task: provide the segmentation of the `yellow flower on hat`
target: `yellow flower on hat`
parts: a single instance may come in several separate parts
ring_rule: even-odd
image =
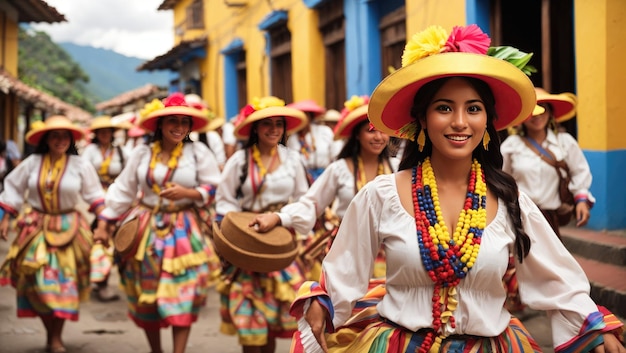
[[[440,26],[431,26],[426,29],[413,35],[410,41],[406,45],[402,57],[402,68],[422,58],[440,53],[445,46],[449,36],[446,30]]]
[[[43,121],[39,120],[37,121],[33,121],[31,124],[31,130],[33,130],[40,129],[45,127],[45,123]]]
[[[364,105],[364,104],[368,103],[368,97],[364,96],[362,96],[352,95],[350,99],[344,102],[344,106],[347,110],[348,111],[352,111],[357,108]]]
[[[255,97],[253,98],[251,104],[255,111],[263,109],[269,107],[274,107],[279,106],[277,107],[285,106],[285,104],[284,100],[282,100],[274,96],[268,96],[263,98]]]
[[[150,103],[145,104],[143,109],[140,110],[140,117],[145,117],[151,113],[158,110],[162,109],[165,107],[162,101],[158,99],[154,98]]]

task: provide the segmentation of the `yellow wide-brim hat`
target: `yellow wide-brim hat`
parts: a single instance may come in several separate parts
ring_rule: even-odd
[[[108,128],[115,129],[130,129],[133,125],[128,122],[124,122],[116,123],[113,121],[111,116],[104,115],[102,116],[98,116],[92,119],[89,128],[90,131],[95,131],[95,130]]]
[[[495,99],[496,116],[493,124],[498,131],[522,122],[530,116],[536,103],[534,85],[526,75],[537,70],[528,64],[533,54],[528,54],[511,47],[490,47],[491,39],[475,23],[467,26],[455,26],[450,34],[440,26],[432,26],[412,36],[405,46],[402,59],[402,67],[389,75],[376,87],[370,99],[368,115],[375,128],[392,136],[413,139],[419,123],[410,115],[416,93],[426,84],[435,80],[448,77],[465,77],[479,79],[489,86]]]
[[[84,136],[84,132],[82,128],[75,125],[66,117],[61,115],[49,116],[45,121],[33,123],[31,130],[26,135],[25,139],[27,143],[36,146],[40,143],[41,138],[48,132],[54,130],[67,130],[72,134],[74,141],[81,140]]]
[[[557,94],[551,94],[541,88],[535,88],[537,97],[537,104],[547,103],[551,105],[554,118],[557,123],[560,123],[568,120],[574,117],[576,113],[577,102],[577,98],[575,94],[568,92]],[[538,115],[537,113],[532,115]]]
[[[355,126],[364,121],[368,120],[368,111],[369,105],[365,104],[349,112],[343,117],[340,119],[334,129],[334,139],[338,140],[350,137],[351,133]]]
[[[368,114],[371,122],[377,129],[390,135],[405,138],[400,130],[415,119],[409,114],[416,94],[421,87],[427,83],[440,78],[458,76],[470,77],[482,80],[490,87],[495,99],[495,107],[497,118],[494,122],[495,128],[499,130],[505,129],[510,126],[519,124],[531,115],[536,103],[533,84],[527,76],[515,66],[503,60],[480,54],[457,52],[449,52],[426,57],[397,70],[385,78],[376,88],[371,97]]]
[[[307,123],[307,118],[304,112],[297,109],[291,108],[284,106],[270,106],[253,112],[237,124],[234,131],[235,137],[242,140],[248,139],[250,136],[252,125],[255,122],[266,118],[275,117],[284,117],[286,122],[285,133],[287,134],[291,134],[303,128]]]
[[[226,120],[224,117],[212,117],[214,118],[209,118],[209,123],[202,129],[197,132],[201,133],[205,133],[210,131],[214,131],[219,128],[225,124]]]
[[[179,115],[191,117],[192,122],[191,131],[197,131],[208,125],[208,118],[204,112],[191,106],[186,102],[183,94],[179,92],[176,92],[165,98],[162,102],[156,99],[145,106],[140,113],[141,117],[138,126],[148,131],[155,132],[159,118],[167,116],[174,116]]]

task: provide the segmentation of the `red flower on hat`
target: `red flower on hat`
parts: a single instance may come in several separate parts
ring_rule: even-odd
[[[472,24],[467,26],[455,26],[452,31],[447,40],[444,48],[441,52],[462,52],[469,53],[486,54],[491,41],[488,35],[483,32],[477,25]]]
[[[180,92],[175,92],[170,95],[163,100],[163,104],[167,107],[174,106],[189,106],[186,101],[183,94]]]

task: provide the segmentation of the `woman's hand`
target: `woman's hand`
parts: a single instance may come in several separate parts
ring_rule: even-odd
[[[109,239],[112,232],[112,229],[108,222],[104,220],[99,220],[93,236],[94,242],[97,243],[99,242],[107,246],[108,246],[109,242]]]
[[[595,347],[593,350],[594,353],[626,353],[626,349],[613,333],[604,333],[603,335],[604,343],[600,345]]]
[[[2,219],[0,222],[0,238],[6,241],[8,240],[9,226],[9,217],[2,217]]]
[[[577,203],[575,208],[576,220],[576,225],[577,227],[581,227],[586,225],[590,217],[589,205],[586,201],[582,201]]]
[[[305,315],[305,319],[310,326],[313,334],[316,340],[325,353],[329,352],[328,351],[324,334],[327,315],[326,309],[316,300],[312,298],[310,306],[307,311]]]
[[[202,200],[202,196],[198,190],[191,188],[187,188],[179,184],[172,182],[168,182],[165,189],[161,191],[160,196],[169,200],[175,201],[187,198],[194,200]]]
[[[275,213],[267,213],[261,214],[256,215],[254,219],[249,223],[248,227],[254,227],[257,231],[262,233],[267,232],[271,230],[281,223],[280,217]]]

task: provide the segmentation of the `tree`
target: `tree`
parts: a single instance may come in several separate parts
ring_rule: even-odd
[[[20,27],[18,38],[19,42],[18,61],[18,77],[22,82],[58,98],[65,102],[79,107],[94,114],[95,110],[94,104],[98,99],[86,89],[86,85],[89,81],[89,77],[81,67],[72,58],[65,50],[53,42],[45,32]]]

